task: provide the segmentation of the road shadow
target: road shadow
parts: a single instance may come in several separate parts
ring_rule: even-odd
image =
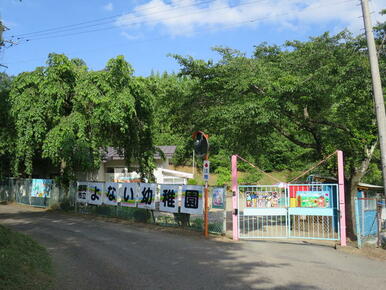
[[[321,289],[314,285],[288,278],[282,279],[280,273],[295,271],[291,262],[283,260],[271,261],[247,252],[243,243],[227,242],[219,242],[194,236],[172,234],[143,227],[89,219],[78,216],[57,212],[43,211],[12,205],[0,205],[0,223],[31,236],[47,248],[53,259],[57,275],[56,289],[246,289]]]

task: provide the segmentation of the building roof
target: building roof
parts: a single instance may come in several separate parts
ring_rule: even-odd
[[[176,150],[176,146],[172,145],[174,146],[155,146],[162,151],[166,158],[172,158]],[[156,152],[154,156],[155,159],[161,159],[161,156],[159,152]]]
[[[173,176],[185,178],[192,179],[194,177],[192,173],[189,173],[181,171],[172,170],[163,168],[159,168],[158,171],[162,173],[165,176]]]
[[[360,188],[367,189],[383,189],[383,186],[370,184],[362,183],[358,183],[358,187]]]
[[[107,147],[107,151],[104,151],[104,155],[102,159],[105,161],[118,160],[123,160],[124,156],[123,151],[119,152],[119,150],[115,148],[111,147]],[[156,148],[160,149],[163,153],[165,157],[165,158],[170,159],[172,158],[176,150],[176,146],[156,146]],[[161,154],[157,151],[154,155],[155,160],[156,159],[161,159]]]

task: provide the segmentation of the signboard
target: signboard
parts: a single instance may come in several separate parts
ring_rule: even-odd
[[[137,205],[138,191],[138,184],[136,183],[121,183],[118,192],[118,200],[120,201],[120,205],[126,207],[136,207]]]
[[[82,202],[86,203],[87,201],[87,192],[88,182],[77,182],[77,193],[76,198],[77,202]]]
[[[197,214],[202,214],[203,212],[203,186],[191,185],[183,185],[182,188],[182,192],[181,207],[180,212],[182,213]]]
[[[53,183],[51,179],[34,179],[33,178],[32,183],[31,197],[45,197],[49,198],[50,196],[51,188]]]
[[[112,205],[116,206],[117,205],[118,193],[119,187],[119,183],[111,182],[106,182],[105,185],[104,198],[103,203],[108,205]]]
[[[102,195],[103,191],[104,183],[89,182],[77,182],[77,201],[79,202],[83,202],[91,204],[100,205],[102,204]]]
[[[225,197],[226,199],[225,192],[226,192],[224,187],[216,187],[212,189],[212,208],[224,209],[225,205]]]
[[[179,187],[178,185],[174,185],[162,184],[160,188],[160,201],[159,210],[161,211],[177,213],[178,211],[178,197]]]
[[[97,205],[101,205],[102,203],[102,196],[104,185],[104,183],[90,182],[89,182],[87,186],[87,203]]]
[[[204,160],[203,165],[203,179],[206,181],[210,180],[209,179],[209,171],[210,165],[209,160]]]
[[[157,184],[149,183],[140,183],[140,189],[138,199],[138,207],[141,208],[151,209],[155,209],[155,198],[157,186]]]

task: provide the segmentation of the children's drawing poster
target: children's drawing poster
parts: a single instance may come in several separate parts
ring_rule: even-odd
[[[224,209],[225,203],[225,188],[223,187],[216,187],[212,189],[212,208]]]
[[[330,192],[328,191],[298,191],[297,194],[298,201],[298,205],[299,207],[312,208],[322,208],[329,207],[330,203]]]
[[[49,198],[53,182],[52,183],[52,179],[34,179],[33,178],[32,183],[31,197],[45,197]]]
[[[276,191],[247,191],[246,194],[246,207],[251,208],[275,208],[280,207],[279,205],[280,197],[279,193]]]

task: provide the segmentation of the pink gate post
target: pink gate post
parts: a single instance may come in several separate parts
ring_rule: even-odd
[[[232,214],[233,234],[233,240],[237,240],[239,239],[238,226],[238,193],[237,162],[237,155],[232,155],[231,161],[232,177],[232,194],[233,192],[232,201],[232,205],[233,209]]]
[[[340,232],[341,246],[346,246],[347,244],[346,231],[346,223],[345,202],[345,193],[344,170],[343,153],[341,150],[337,150],[338,168],[338,173],[339,195],[339,199],[340,221]]]

